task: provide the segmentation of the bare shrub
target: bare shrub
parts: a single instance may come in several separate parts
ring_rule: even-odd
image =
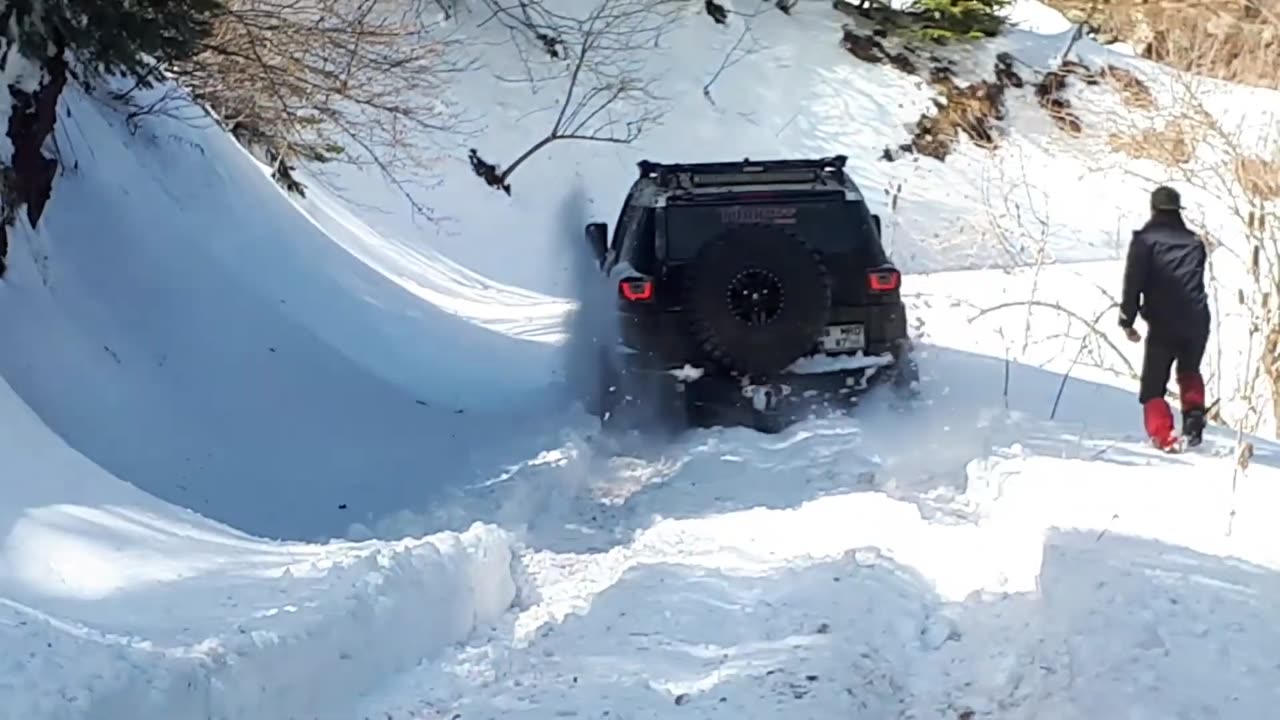
[[[958,41],[975,40],[995,36],[1005,24],[1004,12],[1010,5],[1009,0],[916,0],[896,6],[877,0],[833,0],[833,8],[854,18],[870,21],[880,32],[897,34],[905,38],[939,45]]]
[[[1035,85],[1035,93],[1038,103],[1058,127],[1072,135],[1079,135],[1083,129],[1083,123],[1072,107],[1072,103],[1063,95],[1068,87],[1068,77],[1071,73],[1061,69],[1047,71]]]
[[[1022,88],[1025,82],[1013,69],[1013,57],[1003,52],[997,55],[993,68],[995,78],[962,85],[955,80],[955,72],[951,63],[940,58],[933,58],[926,80],[942,97],[934,99],[935,112],[922,114],[915,124],[910,141],[898,147],[898,151],[916,153],[944,161],[962,136],[966,136],[978,147],[990,151],[998,147],[1001,131],[998,124],[1006,118],[1005,96],[1009,88]],[[883,55],[885,60],[899,65],[882,45],[865,46]],[[886,148],[883,158],[890,161],[896,159],[894,151]],[[846,30],[846,48],[854,52],[849,43],[850,33]],[[912,64],[910,72],[917,72]]]
[[[1109,63],[1103,69],[1101,75],[1111,86],[1117,90],[1128,107],[1142,111],[1156,110],[1157,105],[1154,95],[1148,85],[1132,71]]]
[[[1280,157],[1264,158],[1246,155],[1233,159],[1233,170],[1242,189],[1247,195],[1263,200],[1280,200]]]
[[[1004,163],[997,159],[983,166],[981,189],[983,213],[981,224],[973,229],[982,240],[981,247],[997,250],[987,267],[997,267],[1007,271],[1016,268],[1034,268],[1037,277],[1044,266],[1056,262],[1049,245],[1052,226],[1047,211],[1049,197],[1046,192],[1027,182],[1026,164],[1021,147],[1014,146],[1011,150],[1019,155],[1016,175],[1007,171]]]
[[[539,36],[557,38],[555,58],[563,56],[567,65],[553,68],[549,74],[538,75],[540,64],[525,61],[529,82],[563,84],[564,95],[546,134],[499,171],[497,165],[473,161],[473,166],[488,185],[510,192],[509,178],[519,167],[546,146],[561,139],[622,144],[634,143],[650,125],[657,123],[665,113],[662,102],[645,70],[646,56],[676,20],[676,7],[643,0],[602,0],[583,19],[552,13],[538,4],[524,6],[530,13],[537,8],[538,15],[520,15],[518,20],[510,20],[513,33],[521,29]],[[533,22],[525,17],[543,18]]]
[[[1143,49],[1144,57],[1190,72],[1229,81],[1271,87],[1280,86],[1275,73],[1275,59],[1280,53],[1280,36],[1276,31],[1280,26],[1274,14],[1268,13],[1251,18],[1246,16],[1247,3],[1213,3],[1202,5],[1173,5],[1151,4],[1143,13],[1150,30],[1150,40]]]
[[[1124,130],[1114,130],[1108,133],[1108,144],[1112,150],[1132,158],[1150,160],[1166,165],[1179,166],[1188,163],[1194,155],[1196,144],[1199,140],[1195,132],[1195,125],[1176,118],[1154,127],[1128,128]]]
[[[917,62],[913,60],[907,51],[899,51],[895,52],[888,49],[882,41],[874,36],[859,32],[850,26],[845,26],[842,33],[841,46],[854,57],[862,61],[875,64],[886,63],[903,73],[914,75],[921,75]]]
[[[911,145],[915,152],[943,161],[961,136],[967,136],[976,146],[988,150],[994,149],[999,141],[995,124],[1004,118],[1004,86],[994,82],[980,81],[963,87],[945,76],[933,85],[943,94],[943,100],[935,100],[936,114],[922,116],[917,122]]]
[[[305,188],[292,174],[300,161],[323,173],[323,164],[335,162],[374,168],[404,193],[415,211],[430,214],[412,195],[411,188],[424,182],[436,157],[439,135],[463,133],[466,119],[446,101],[448,77],[467,68],[454,50],[460,47],[408,0],[229,0],[212,21],[212,32],[192,58],[153,70],[157,74],[170,74],[191,92],[189,98],[170,93],[141,101],[132,88],[116,98],[131,104],[131,121],[148,114],[190,115],[191,100],[202,106],[245,145],[265,156],[274,178],[291,191],[304,194]]]
[[[1163,63],[1182,70],[1227,81],[1273,88],[1280,87],[1280,78],[1275,71],[1275,59],[1280,53],[1280,20],[1274,0],[1243,0],[1239,2],[1203,2],[1128,0],[1047,0],[1049,5],[1062,11],[1073,21],[1086,22],[1097,30],[1101,39],[1108,41],[1119,39],[1131,43],[1141,57]]]
[[[726,52],[718,66],[704,85],[702,89],[703,96],[711,105],[716,106],[715,100],[712,95],[712,88],[722,75],[745,58],[762,50],[763,46],[752,33],[752,24],[750,19],[744,19],[740,33],[735,41]],[[779,0],[781,10],[789,0]]]
[[[1104,302],[1087,313],[1045,295],[1042,281],[1045,268],[1058,262],[1050,245],[1054,223],[1048,213],[1049,196],[1028,182],[1025,159],[1019,154],[1014,172],[1009,172],[998,160],[984,171],[983,194],[984,222],[974,230],[984,246],[999,252],[985,267],[997,267],[1007,274],[1029,280],[1025,295],[986,306],[974,306],[970,321],[975,322],[989,315],[1022,312],[1024,316],[1019,350],[1014,348],[1016,338],[998,330],[1005,343],[1006,362],[1016,359],[1026,362],[1028,352],[1035,346],[1049,346],[1053,356],[1072,358],[1049,413],[1053,418],[1070,373],[1077,367],[1093,367],[1137,380],[1138,372],[1108,332],[1107,316],[1119,308],[1119,301],[1113,293],[1081,276],[1080,283],[1089,285]],[[1045,333],[1041,320],[1047,316],[1060,322],[1061,329]]]

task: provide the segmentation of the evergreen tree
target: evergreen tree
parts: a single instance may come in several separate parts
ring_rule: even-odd
[[[155,64],[189,58],[196,53],[212,28],[212,20],[224,10],[223,0],[9,0],[0,15],[0,28],[17,30],[17,37],[6,38],[16,44],[23,55],[39,62],[60,48],[71,50],[75,63],[94,75],[127,75],[147,82]]]
[[[13,225],[22,207],[32,227],[36,225],[51,194],[57,167],[57,159],[45,156],[42,147],[55,130],[58,100],[70,76],[85,84],[105,76],[128,76],[140,87],[150,86],[159,76],[152,71],[159,66],[195,56],[211,32],[213,19],[225,10],[222,0],[0,0],[0,56],[7,67],[12,53],[18,53],[41,71],[36,86],[10,78],[5,101],[10,107],[7,127],[0,128],[12,150],[10,157],[0,157],[0,278],[5,272],[5,255],[9,247],[7,228]]]
[[[1012,0],[913,0],[910,11],[923,21],[917,32],[924,39],[942,41],[957,39],[977,39],[996,35],[1004,24],[1003,12],[1012,4]]]

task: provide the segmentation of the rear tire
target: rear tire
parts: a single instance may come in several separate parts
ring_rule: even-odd
[[[894,350],[895,363],[891,366],[892,378],[892,386],[896,394],[902,397],[913,398],[919,396],[919,389],[920,375],[918,365],[910,352],[908,341],[901,341]]]
[[[683,392],[679,382],[674,377],[658,372],[628,372],[624,369],[615,371],[613,383],[606,397],[605,410],[599,416],[603,427],[612,431],[632,431],[644,433],[653,432],[676,434],[685,430],[691,425],[692,415],[687,392]]]

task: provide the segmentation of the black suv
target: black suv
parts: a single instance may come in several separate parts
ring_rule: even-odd
[[[616,294],[616,342],[598,344],[597,373],[589,390],[589,410],[608,421],[642,407],[679,414],[681,421],[750,425],[774,433],[816,406],[854,401],[873,379],[892,378],[893,387],[913,394],[919,377],[910,350],[905,309],[900,294],[901,274],[888,259],[880,238],[880,218],[870,213],[862,193],[845,171],[846,156],[819,159],[682,164],[642,162],[610,237],[606,223],[588,223],[585,237]]]

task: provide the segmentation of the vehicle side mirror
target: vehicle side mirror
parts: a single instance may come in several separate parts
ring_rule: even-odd
[[[597,263],[602,263],[605,257],[607,250],[607,238],[608,224],[601,222],[588,223],[585,227],[585,238],[588,245],[592,251]]]
[[[876,214],[871,214],[871,219],[875,229],[877,237],[883,240],[882,228],[882,224],[880,216]]]

